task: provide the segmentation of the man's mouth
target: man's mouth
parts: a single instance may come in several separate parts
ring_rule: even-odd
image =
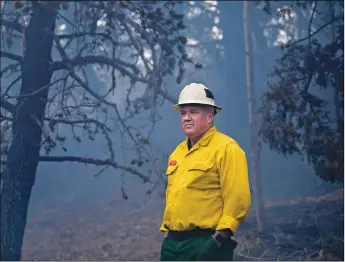
[[[193,125],[191,124],[186,124],[184,125],[185,129],[187,127],[193,127]]]

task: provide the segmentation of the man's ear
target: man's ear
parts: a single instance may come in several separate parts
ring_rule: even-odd
[[[213,122],[214,118],[214,114],[210,111],[208,114],[208,124],[211,124]]]

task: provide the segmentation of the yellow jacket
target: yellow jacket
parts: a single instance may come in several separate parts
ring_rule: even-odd
[[[240,224],[245,218],[251,205],[251,200],[246,155],[235,140],[217,131],[214,126],[188,151],[187,139],[177,146],[169,158],[169,163],[166,173],[168,184],[166,192],[166,206],[160,230],[164,232],[170,230],[181,231],[193,229],[197,227],[205,229],[213,229],[218,230],[229,229],[235,234]]]

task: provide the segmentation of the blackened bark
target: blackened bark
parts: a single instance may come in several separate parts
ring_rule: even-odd
[[[25,33],[26,46],[23,64],[23,75],[20,93],[21,97],[17,101],[16,109],[14,115],[13,130],[13,139],[7,155],[7,165],[3,180],[3,185],[1,195],[1,260],[20,260],[23,241],[26,224],[28,207],[32,188],[34,184],[40,149],[42,130],[41,125],[47,101],[48,92],[48,88],[42,88],[49,84],[51,79],[52,73],[50,69],[53,40],[53,34],[55,29],[56,13],[52,5],[47,2],[43,5],[33,1],[33,15],[29,25]]]

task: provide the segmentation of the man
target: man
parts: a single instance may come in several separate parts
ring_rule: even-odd
[[[173,106],[174,111],[180,111],[182,130],[187,137],[185,141],[178,145],[169,158],[166,174],[168,183],[166,191],[166,206],[160,230],[166,233],[161,248],[161,261],[174,260],[194,261],[207,260],[233,260],[233,253],[237,243],[231,238],[245,218],[251,205],[247,163],[245,154],[235,140],[219,132],[213,124],[214,115],[220,112],[221,108],[215,105],[212,92],[202,84],[192,83],[184,88],[180,94],[178,104]]]

